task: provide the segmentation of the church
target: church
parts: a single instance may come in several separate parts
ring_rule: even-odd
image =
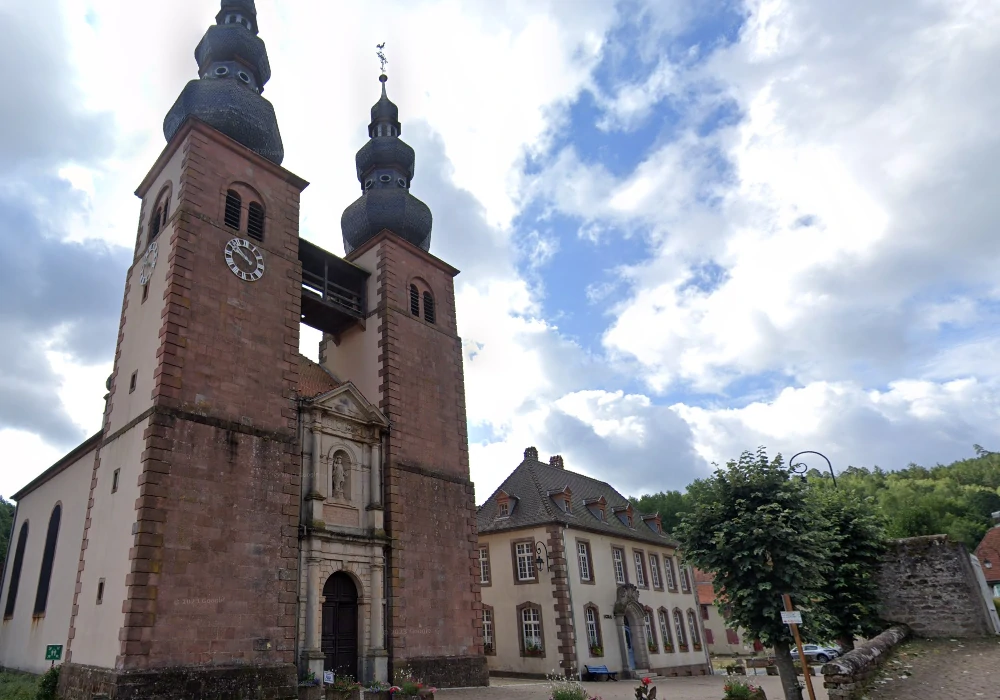
[[[388,99],[385,74],[355,166],[361,194],[342,214],[343,258],[299,237],[299,196],[309,183],[281,166],[284,153],[275,110],[262,94],[271,72],[253,0],[225,0],[195,52],[199,76],[186,85],[164,119],[165,147],[135,192],[141,202],[133,261],[125,277],[121,319],[101,430],[21,489],[0,594],[0,667],[43,672],[48,645],[62,645],[59,696],[68,700],[221,697],[295,698],[298,679],[331,671],[363,681],[384,680],[404,666],[431,685],[486,685],[474,493],[470,479],[461,339],[457,333],[453,267],[431,253],[432,214],[411,192],[416,154],[402,139],[397,107]],[[301,324],[322,331],[317,364],[298,353]]]

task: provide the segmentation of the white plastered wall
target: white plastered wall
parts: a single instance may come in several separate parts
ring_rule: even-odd
[[[112,668],[120,649],[119,632],[124,622],[123,602],[126,596],[126,579],[130,569],[129,553],[134,541],[132,529],[136,519],[135,503],[139,495],[139,477],[141,469],[141,457],[145,443],[142,434],[150,421],[146,418],[101,449],[97,481],[93,495],[94,504],[91,510],[91,525],[87,535],[88,543],[85,552],[71,660],[75,663]],[[105,580],[102,603],[97,605],[98,581]],[[113,474],[115,469],[120,469],[118,489],[112,494]]]
[[[92,450],[24,496],[17,504],[17,512],[0,599],[0,611],[5,610],[10,584],[10,571],[19,532],[23,522],[28,521],[28,534],[13,617],[0,625],[0,666],[32,672],[42,672],[50,666],[45,660],[45,649],[48,644],[60,644],[66,647],[90,482],[96,453]],[[33,611],[49,519],[57,502],[61,504],[62,510],[48,597],[44,617],[33,619]]]
[[[480,546],[490,546],[491,584],[480,589],[483,604],[492,606],[494,611],[494,633],[496,653],[486,657],[490,672],[528,673],[540,675],[549,674],[560,667],[560,656],[553,594],[552,575],[547,571],[539,571],[537,583],[515,583],[511,547],[513,541],[532,538],[537,542],[548,542],[548,535],[543,527],[509,532],[479,535]],[[517,607],[526,602],[536,603],[541,607],[545,657],[521,657],[519,639],[520,630]]]

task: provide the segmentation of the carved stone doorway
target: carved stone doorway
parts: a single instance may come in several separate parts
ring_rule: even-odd
[[[324,600],[322,610],[321,648],[325,657],[323,670],[332,671],[338,676],[349,675],[357,679],[359,671],[358,643],[359,609],[357,588],[349,575],[343,572],[335,572],[327,581],[323,589]]]

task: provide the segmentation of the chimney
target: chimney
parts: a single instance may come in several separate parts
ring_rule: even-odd
[[[524,459],[526,460],[530,459],[534,460],[538,460],[539,453],[537,448],[532,446],[525,449],[524,452]]]
[[[551,467],[552,466],[560,469],[564,469],[564,461],[562,455],[554,455],[550,457],[549,463]]]

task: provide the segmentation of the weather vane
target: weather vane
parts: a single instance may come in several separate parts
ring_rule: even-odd
[[[377,56],[379,60],[381,65],[381,70],[383,74],[385,71],[385,66],[388,62],[383,50],[385,46],[385,42],[381,42],[383,43],[377,45]]]

